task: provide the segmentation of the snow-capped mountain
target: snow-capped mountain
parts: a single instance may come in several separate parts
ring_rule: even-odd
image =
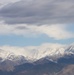
[[[2,58],[2,62],[3,61],[7,59],[13,61],[22,60],[20,59],[29,61],[33,62],[42,58],[49,57],[51,60],[52,58],[51,57],[59,58],[65,56],[63,55],[67,55],[74,54],[74,45],[73,44],[71,45],[66,45],[52,44],[45,44],[40,46],[34,47],[25,47],[21,48],[15,47],[3,46],[5,47],[0,47],[0,58]]]
[[[25,57],[21,55],[17,55],[12,52],[0,49],[0,62],[2,62],[6,60],[8,60],[16,62],[20,60],[21,62],[21,60],[24,61],[25,61]]]
[[[47,61],[56,63],[59,62],[57,63],[62,62],[64,62],[62,63],[67,62],[71,59],[72,60],[68,63],[74,63],[73,60],[74,62],[74,44],[70,45],[66,45],[52,44],[45,44],[40,46],[34,47],[22,47],[24,48],[20,47],[22,48],[17,47],[13,47],[7,46],[0,47],[0,70],[13,71],[15,66],[16,66],[28,63],[34,64],[38,64],[42,63],[40,64],[44,63],[49,62]]]

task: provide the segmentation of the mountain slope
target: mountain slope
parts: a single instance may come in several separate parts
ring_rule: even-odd
[[[74,65],[69,65],[65,67],[56,75],[74,75]]]

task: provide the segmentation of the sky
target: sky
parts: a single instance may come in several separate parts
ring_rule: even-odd
[[[53,43],[66,44],[70,44],[74,43],[74,0],[0,0],[0,46],[20,46],[18,47],[26,46],[38,46],[42,44],[49,43]]]

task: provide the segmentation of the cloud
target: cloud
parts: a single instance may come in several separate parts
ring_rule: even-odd
[[[49,35],[47,36],[58,40],[63,39],[74,38],[74,34],[73,34],[67,30],[67,25],[62,25],[56,24],[58,25],[52,25],[48,26],[48,25],[41,26],[38,30],[39,30],[43,33],[47,35]]]
[[[13,1],[7,0],[0,0],[0,3],[4,5],[9,3],[13,3],[18,1],[20,0],[11,0]]]
[[[0,9],[0,16],[5,23],[10,24],[52,24],[63,23],[65,24],[70,23],[74,23],[73,18],[74,20],[74,0],[23,0],[13,3],[10,4],[10,3],[6,5]]]
[[[57,24],[55,25],[56,24],[50,25],[39,25],[41,26],[33,25],[22,24],[20,25],[21,24],[13,25],[9,25],[5,24],[7,25],[3,24],[0,24],[0,35],[10,35],[8,34],[18,35],[26,37],[34,37],[44,34],[48,36],[50,38],[52,38],[56,40],[60,40],[65,39],[74,38],[74,34],[68,30],[67,29],[68,25]]]

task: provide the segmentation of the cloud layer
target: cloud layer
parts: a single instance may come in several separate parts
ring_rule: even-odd
[[[1,24],[0,25],[0,35],[7,35],[11,34],[16,35],[21,35],[25,37],[27,36],[32,37],[44,34],[48,36],[50,38],[52,38],[58,40],[63,39],[74,38],[74,34],[68,31],[67,29],[67,25],[56,24],[55,26],[55,24],[51,25],[43,25],[39,26],[35,25],[30,25],[30,26],[25,24],[23,25],[24,24],[18,25],[7,25],[3,24],[5,25]]]
[[[6,5],[2,8],[0,10],[0,18],[6,22],[6,23],[11,24],[19,24],[23,23],[28,24],[49,24],[53,23],[51,24],[60,23],[74,23],[73,18],[74,20],[74,0],[23,0],[10,4]]]
[[[3,21],[3,23],[0,23],[0,35],[7,35],[11,34],[16,35],[21,35],[25,37],[26,36],[34,36],[32,37],[44,34],[51,38],[56,39],[56,40],[63,39],[74,38],[74,34],[72,33],[68,30],[67,29],[67,22],[68,24],[70,23],[74,23],[73,18],[74,20],[74,0],[22,0],[15,2],[11,3],[7,3],[9,4],[2,6],[4,7],[0,7],[0,22]]]

